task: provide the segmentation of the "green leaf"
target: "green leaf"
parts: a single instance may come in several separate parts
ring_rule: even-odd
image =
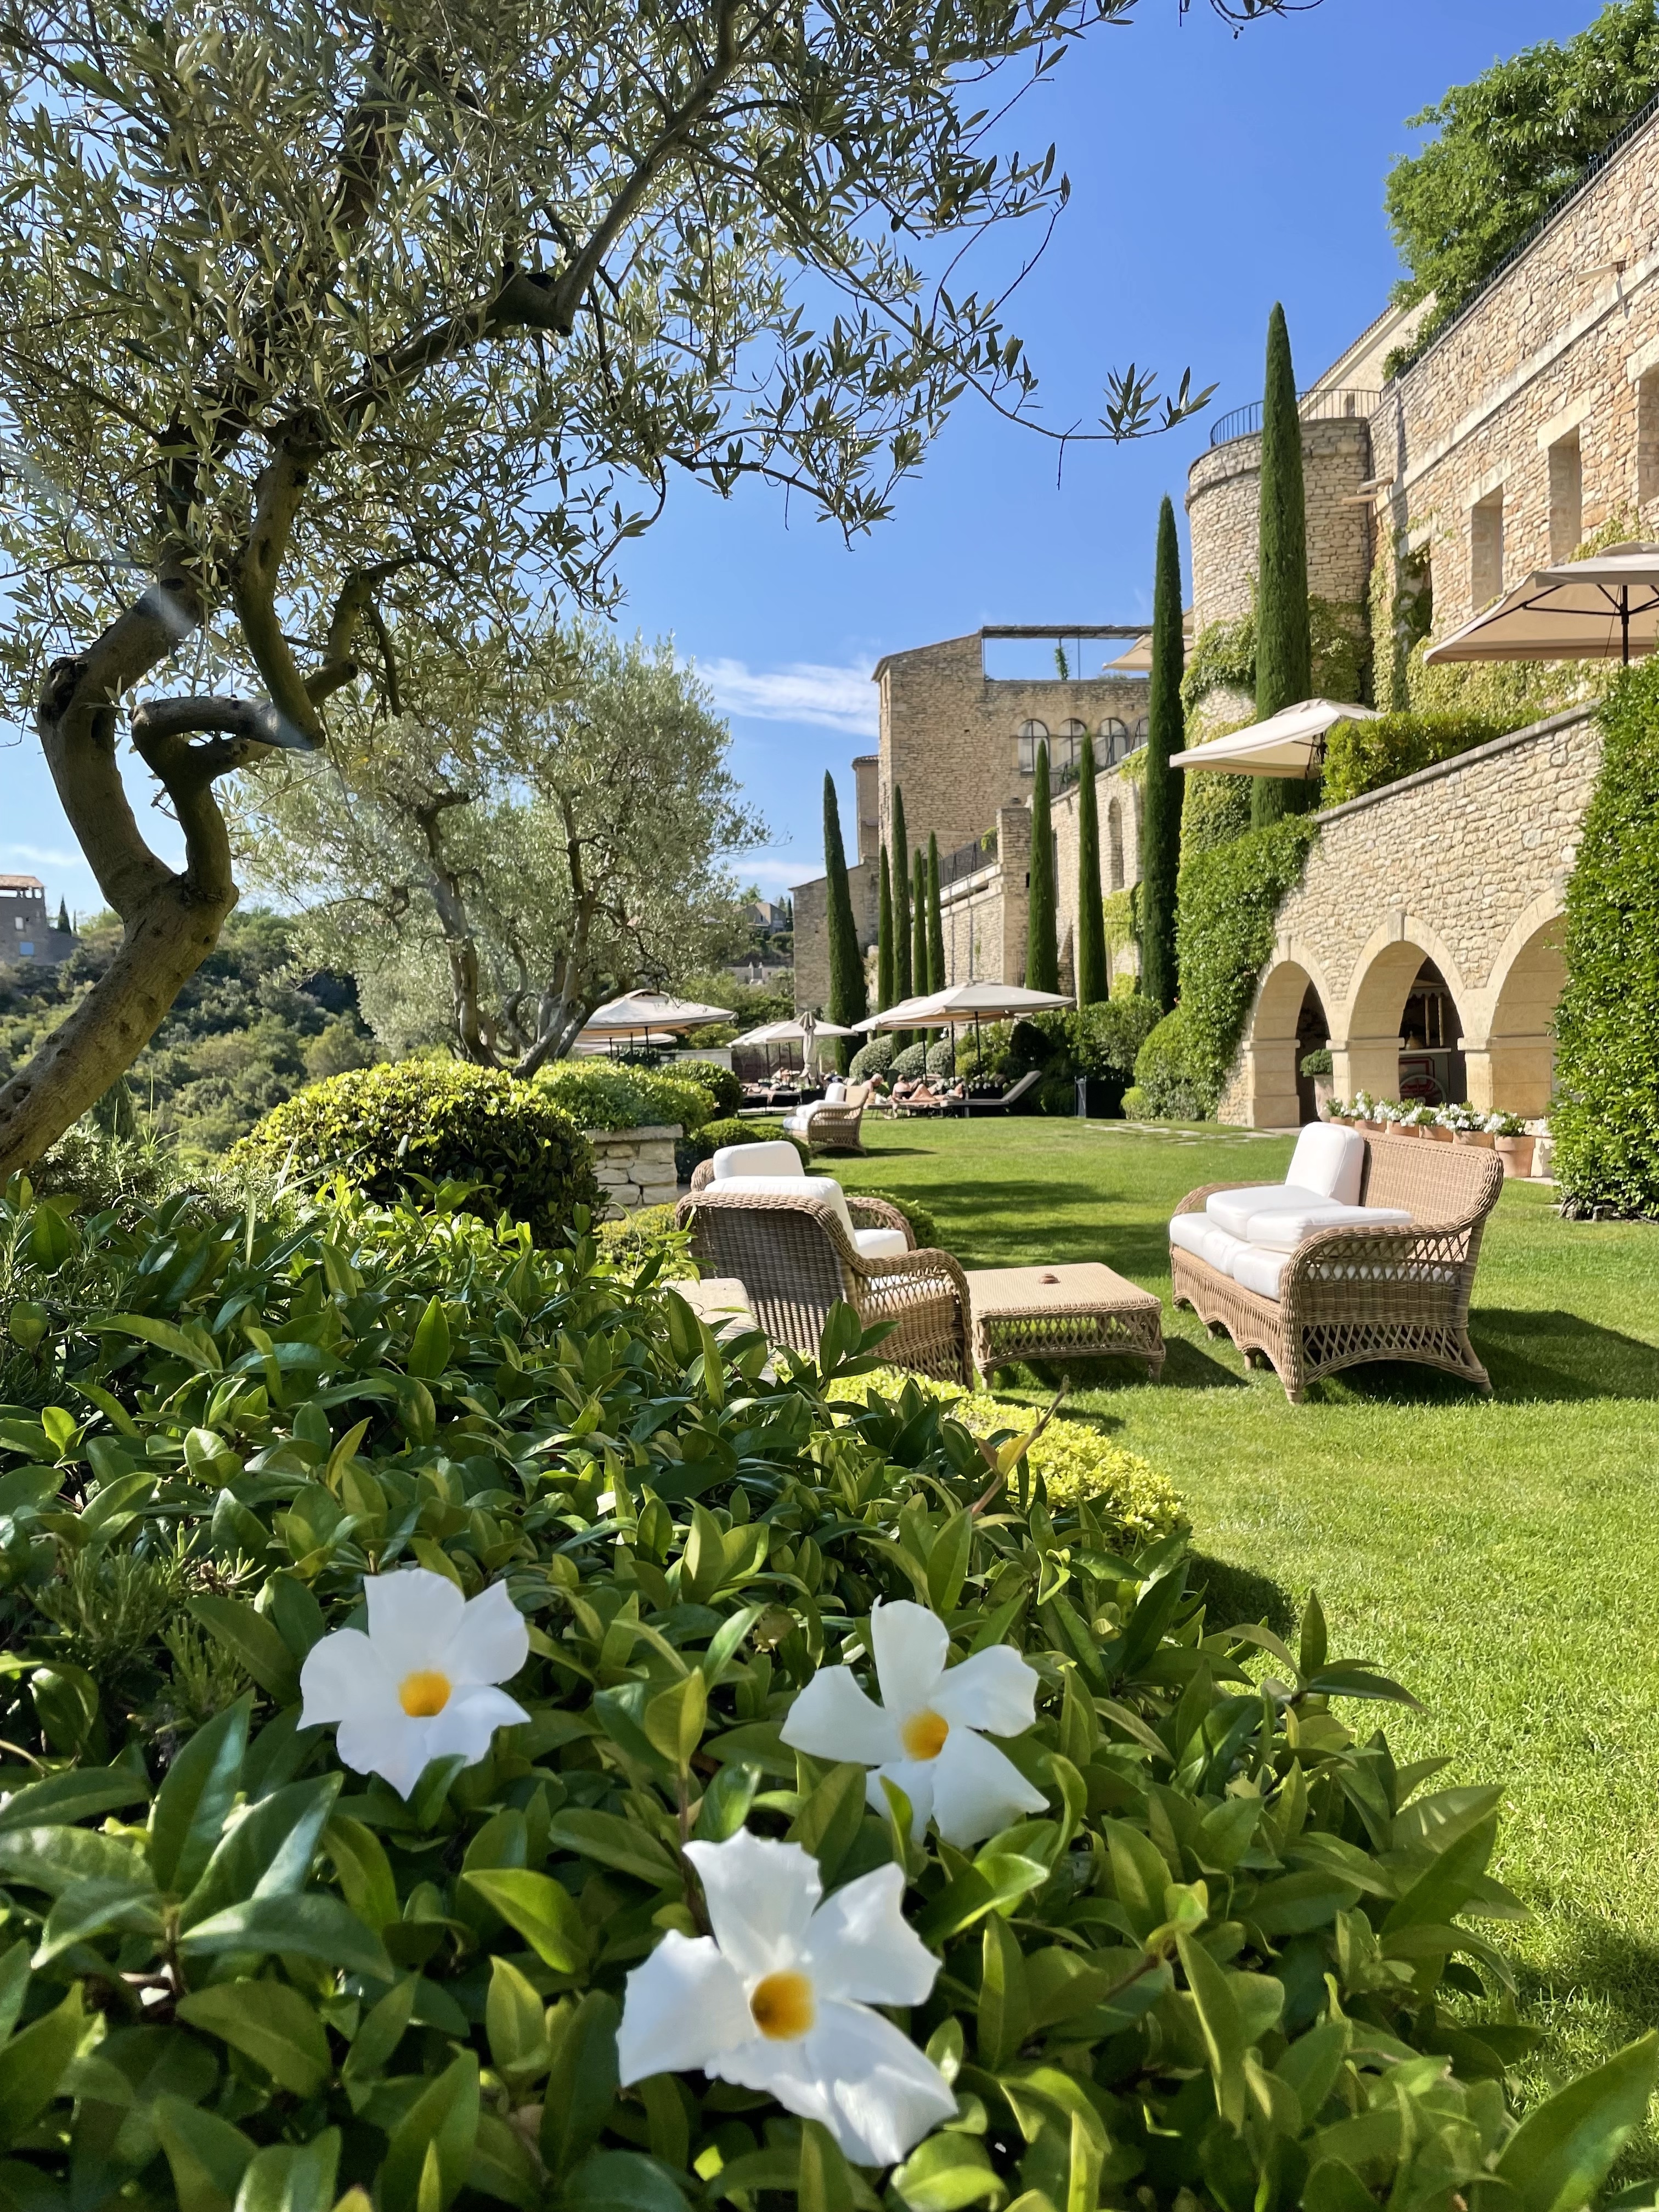
[[[571,1975],[580,1971],[588,1955],[587,1935],[575,1903],[566,1889],[551,1877],[522,1868],[469,1869],[463,1879],[556,1972]]]
[[[1247,2040],[1237,2003],[1224,1972],[1197,1941],[1181,1929],[1176,1936],[1177,1948],[1193,1997],[1215,2087],[1217,2105],[1223,2119],[1236,2130],[1243,2127],[1247,2092],[1243,2063]]]
[[[337,1772],[289,1784],[261,1800],[222,1838],[180,1910],[180,1928],[186,1932],[222,1909],[252,1897],[272,1897],[299,1891],[307,1878],[343,1778]]]
[[[519,2208],[520,2212],[534,2212],[543,2196],[540,2170],[532,2150],[518,2130],[489,2112],[481,2112],[466,2183],[470,2191],[479,2191]]]
[[[157,2097],[151,2110],[154,2124],[170,2166],[179,2212],[231,2212],[241,2180],[255,2153],[255,2145],[233,2124],[173,2094]]]
[[[679,1887],[679,1869],[667,1850],[642,1828],[619,1817],[594,1811],[566,1808],[556,1813],[549,1827],[549,1848],[574,1854],[647,1882],[652,1887]]]
[[[198,1729],[177,1753],[151,1809],[149,1856],[156,1881],[162,1888],[188,1893],[201,1878],[217,1844],[240,1782],[253,1696],[249,1692]]]
[[[0,2051],[0,2142],[15,2143],[51,2102],[78,2047],[84,2024],[81,1984],[76,1983],[60,2005],[11,2038]]]
[[[676,1683],[654,1696],[645,1707],[642,1721],[643,1732],[652,1746],[679,1771],[685,1772],[702,1736],[707,1711],[707,1682],[702,1672],[695,1668]]]
[[[622,2013],[615,1999],[607,1993],[593,1990],[578,2000],[566,1999],[553,2013],[550,2024],[553,2058],[545,2090],[540,2134],[541,2158],[556,2177],[570,2170],[594,2143],[610,2116],[618,2087],[617,2032]]]
[[[375,1833],[358,1820],[336,1812],[330,1819],[322,1836],[323,1847],[332,1864],[348,1904],[364,1924],[378,1931],[401,1917],[395,1881],[385,1850]]]
[[[981,1948],[981,1978],[978,2001],[976,2037],[980,2063],[989,2071],[998,2071],[1011,2062],[1030,2032],[1030,2008],[1023,1953],[1013,1932],[1001,1917],[994,1914],[985,1921]]]
[[[341,2138],[339,2130],[330,2128],[307,2145],[276,2144],[258,2151],[246,2170],[236,2199],[235,2212],[329,2212],[333,2202]]]
[[[0,1877],[56,1894],[82,1880],[102,1879],[142,1887],[149,1879],[146,1859],[117,1839],[93,1831],[65,1826],[46,1825],[0,1832]]]
[[[73,1882],[53,1901],[33,1965],[38,1969],[79,1943],[111,1930],[161,1936],[164,1924],[156,1893],[149,1884],[94,1878]]]
[[[441,1376],[449,1366],[451,1352],[451,1334],[442,1301],[435,1293],[429,1300],[415,1332],[405,1364],[407,1374],[426,1382]]]
[[[1451,1840],[1413,1885],[1395,1902],[1382,1925],[1384,1936],[1415,1924],[1447,1923],[1471,1899],[1490,1859],[1496,1840],[1498,1817],[1495,1811]]]
[[[560,2195],[562,2206],[583,2208],[583,2212],[687,2212],[687,2199],[667,2172],[653,2160],[635,2152],[608,2150],[587,2156],[567,2178]]]
[[[497,2072],[505,2073],[545,2061],[548,2052],[545,2028],[545,2007],[542,1996],[510,1960],[497,1954],[491,1960],[491,1978],[486,2002],[485,2027],[492,2062]]]
[[[30,1972],[30,1945],[26,1937],[12,1944],[0,1957],[0,2043],[10,2035],[21,2012],[26,1999]]]
[[[1627,2138],[1644,2121],[1659,2070],[1659,2033],[1650,2032],[1593,2072],[1582,2077],[1529,2112],[1498,2160],[1497,2174],[1515,2191],[1519,2212],[1578,2212],[1600,2185]]]
[[[161,1318],[120,1313],[97,1321],[93,1325],[99,1332],[132,1336],[181,1358],[199,1372],[217,1374],[222,1372],[222,1362],[216,1346],[204,1329],[188,1333]]]
[[[960,1509],[951,1516],[935,1534],[928,1553],[926,1570],[930,1605],[941,1617],[951,1614],[959,1603],[970,1559],[974,1526],[971,1516]]]
[[[191,1616],[231,1652],[250,1676],[282,1706],[293,1703],[299,1696],[298,1664],[276,1627],[251,1606],[226,1595],[205,1595],[190,1600],[187,1608]]]
[[[763,1778],[759,1766],[750,1761],[737,1760],[721,1767],[707,1785],[699,1808],[696,1828],[697,1840],[715,1842],[726,1840],[744,1825]]]
[[[1305,1680],[1318,1673],[1325,1665],[1328,1651],[1327,1624],[1316,1592],[1310,1591],[1301,1623],[1298,1664],[1300,1674]]]
[[[833,1885],[841,1867],[859,1835],[866,1806],[866,1774],[863,1766],[840,1763],[833,1766],[810,1795],[787,1832],[788,1840],[799,1843],[817,1860],[825,1889]]]
[[[459,2055],[416,2099],[392,2133],[380,2177],[380,2196],[386,2212],[433,2212],[422,2200],[422,2179],[429,2149],[435,2156],[438,2206],[447,2209],[465,2185],[474,2152],[480,2109],[478,2063],[469,2051]]]
[[[380,2075],[390,2063],[410,2023],[420,1984],[420,1976],[411,1973],[396,1984],[373,2008],[360,2024],[342,2071],[348,2081],[367,2081]]]
[[[212,1956],[228,1952],[290,1952],[386,1982],[393,1980],[396,1972],[380,1940],[338,1899],[325,1893],[257,1895],[201,1922],[181,1936],[179,1948],[188,1956]]]
[[[962,2208],[979,2203],[999,2208],[1009,2194],[981,2145],[973,2137],[958,2133],[940,2133],[929,2137],[892,2173],[892,2191],[914,2212],[962,2212]]]
[[[144,1801],[150,1792],[147,1778],[127,1765],[100,1768],[74,1768],[46,1778],[15,1791],[0,1811],[0,1832],[48,1821],[78,1822]]]
[[[259,2062],[280,2085],[303,2097],[312,2094],[331,2071],[332,2061],[322,2022],[307,2000],[294,1987],[269,1980],[246,1979],[218,1984],[179,1999],[177,2014],[194,2028],[216,2036]]]

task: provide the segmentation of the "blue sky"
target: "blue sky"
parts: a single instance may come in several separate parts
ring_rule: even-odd
[[[771,828],[770,842],[741,865],[769,894],[819,872],[823,771],[835,771],[851,817],[850,759],[873,744],[875,694],[867,672],[881,654],[998,623],[1131,622],[1148,615],[1157,505],[1166,489],[1177,498],[1214,415],[1259,397],[1266,318],[1275,298],[1285,301],[1300,381],[1310,382],[1381,309],[1398,270],[1381,205],[1387,166],[1413,142],[1403,119],[1493,60],[1540,38],[1571,36],[1598,13],[1599,0],[1341,0],[1233,35],[1197,0],[1183,24],[1173,0],[1142,0],[1135,24],[1095,33],[1018,111],[1018,144],[1055,143],[1073,191],[1055,236],[1011,316],[1041,377],[1043,419],[1057,425],[1096,419],[1107,371],[1133,362],[1220,387],[1197,423],[1131,447],[1072,447],[1057,483],[1054,447],[965,401],[884,526],[848,548],[830,527],[757,487],[724,502],[689,483],[676,488],[663,520],[626,553],[623,624],[672,635],[708,678],[732,726],[734,769]],[[28,870],[82,908],[98,903],[30,735],[0,752],[0,870]],[[144,813],[167,851],[169,824]],[[135,769],[129,781],[142,811],[145,781]]]

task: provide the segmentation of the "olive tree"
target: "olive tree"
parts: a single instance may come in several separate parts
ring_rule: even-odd
[[[479,640],[464,659],[430,635],[384,663],[397,711],[353,700],[338,716],[319,755],[282,757],[238,779],[231,805],[233,839],[248,877],[306,909],[301,927],[311,954],[355,974],[364,1010],[384,1042],[398,1048],[441,1035],[466,1060],[526,1075],[565,1052],[600,999],[642,981],[662,982],[723,957],[738,941],[738,887],[724,859],[764,837],[764,825],[742,805],[725,760],[730,738],[702,687],[663,642],[653,648],[590,628]]]
[[[1092,24],[1127,21],[1136,0],[851,0],[832,10],[770,0],[15,0],[0,21],[0,550],[9,556],[7,654],[73,830],[125,933],[100,985],[0,1093],[0,1177],[30,1161],[130,1063],[215,939],[237,892],[216,784],[270,748],[317,748],[330,699],[358,681],[365,637],[438,578],[483,621],[515,618],[539,594],[603,602],[617,543],[649,523],[677,471],[727,490],[750,474],[790,487],[850,532],[877,520],[964,388],[1024,417],[1034,384],[996,296],[965,286],[954,249],[1008,219],[1052,215],[1066,190],[1052,159],[999,150],[1005,100]],[[125,732],[179,827],[185,859],[170,868],[141,830],[119,774]],[[1133,435],[1160,415],[1149,378],[1128,370],[1109,385],[1104,434]],[[1224,14],[1272,13],[1290,0],[1210,0]]]

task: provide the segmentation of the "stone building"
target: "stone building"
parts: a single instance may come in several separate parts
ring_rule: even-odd
[[[69,957],[79,941],[74,930],[57,927],[49,915],[45,885],[32,875],[0,874],[0,961],[27,961],[40,964],[58,964]]]

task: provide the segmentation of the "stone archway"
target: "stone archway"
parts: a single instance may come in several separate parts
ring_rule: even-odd
[[[1243,1096],[1236,1100],[1249,1126],[1291,1128],[1313,1117],[1298,1069],[1310,1005],[1319,1012],[1319,1024],[1328,1036],[1328,991],[1312,961],[1293,948],[1276,957],[1261,981],[1243,1042],[1240,1067]]]
[[[1408,933],[1372,943],[1362,962],[1348,1006],[1346,1037],[1334,1042],[1334,1080],[1339,1096],[1353,1097],[1362,1090],[1378,1098],[1402,1096],[1402,1057],[1431,1063],[1437,1090],[1462,1089],[1467,1080],[1462,1034],[1462,1012],[1473,1000],[1444,945],[1430,932],[1414,925]],[[1429,1038],[1416,1039],[1419,1050],[1402,1056],[1402,1022],[1409,1001],[1442,994],[1446,1002],[1443,1026],[1431,1048]]]
[[[1551,914],[1515,945],[1506,946],[1494,976],[1493,1011],[1484,1053],[1468,1054],[1471,1097],[1474,1103],[1531,1118],[1547,1115],[1552,1097],[1554,1062],[1553,1019],[1566,976],[1562,940],[1564,919],[1559,911]]]

